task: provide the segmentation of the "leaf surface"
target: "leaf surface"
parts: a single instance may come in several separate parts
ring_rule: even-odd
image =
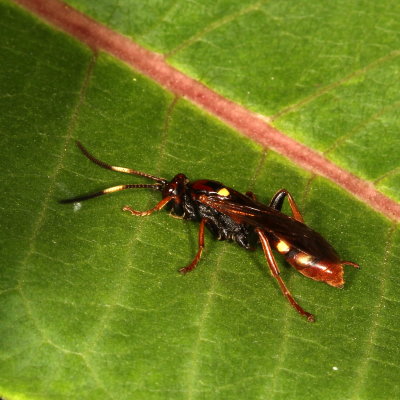
[[[357,2],[342,0],[327,4],[323,1],[258,1],[206,0],[198,4],[169,1],[149,1],[144,8],[141,1],[105,0],[99,5],[87,0],[68,0],[70,4],[144,45],[164,55],[168,62],[225,96],[271,119],[274,125],[295,139],[321,152],[332,161],[373,184],[381,191],[396,200],[400,200],[398,185],[400,177],[398,150],[400,146],[398,127],[400,100],[400,38],[399,1],[387,0],[378,3],[365,0]]]
[[[94,55],[89,49],[10,3],[2,1],[0,30],[2,39],[1,88],[1,131],[3,186],[0,196],[2,229],[0,237],[0,394],[7,399],[97,399],[105,396],[117,399],[230,399],[383,399],[399,397],[399,321],[400,283],[397,272],[400,255],[400,233],[397,226],[327,180],[311,175],[270,150],[265,150],[181,98],[177,98],[107,54]],[[398,159],[384,148],[395,149],[396,80],[388,84],[398,71],[395,54],[387,57],[395,43],[360,49],[352,59],[343,49],[355,54],[349,31],[361,37],[371,22],[348,3],[338,3],[330,11],[317,2],[311,11],[309,3],[221,2],[196,7],[190,2],[178,10],[175,3],[103,3],[94,7],[92,3],[70,3],[155,50],[169,54],[170,62],[234,100],[266,115],[277,114],[309,95],[315,98],[290,112],[283,112],[276,122],[281,130],[322,152],[355,126],[363,126],[329,153],[336,162],[369,181],[398,167]],[[151,208],[160,198],[156,192],[138,190],[123,192],[74,205],[58,205],[58,200],[123,183],[145,181],[98,168],[83,157],[73,143],[78,138],[95,156],[111,164],[130,167],[170,179],[180,171],[191,179],[214,178],[238,190],[255,192],[264,202],[283,186],[294,195],[308,224],[327,238],[344,258],[360,263],[362,271],[346,268],[346,289],[340,290],[303,278],[277,257],[284,279],[303,307],[317,316],[316,324],[307,323],[289,307],[268,271],[261,250],[247,252],[232,243],[217,242],[207,233],[205,254],[197,270],[183,277],[176,271],[190,261],[197,248],[197,224],[170,218],[165,211],[138,219],[120,211],[126,203],[137,209]],[[364,15],[380,15],[383,34],[395,29],[395,4],[386,1],[377,5],[365,4]],[[311,54],[322,54],[317,44],[332,35],[332,26],[339,26],[328,48],[339,64],[334,69],[330,62],[310,64]],[[317,97],[318,89],[357,71],[385,54],[388,59]],[[378,182],[394,198],[400,198],[395,172]],[[274,67],[275,80],[266,81],[267,64]],[[366,93],[380,93],[385,86],[388,90],[381,100]],[[381,126],[387,127],[388,136],[379,136]],[[378,164],[378,144],[385,154]],[[189,39],[203,31],[207,31],[191,44]],[[354,29],[339,30],[354,23]]]

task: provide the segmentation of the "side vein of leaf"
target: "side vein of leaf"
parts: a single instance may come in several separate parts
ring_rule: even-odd
[[[288,305],[285,309],[283,316],[283,321],[284,321],[281,335],[282,339],[280,347],[277,352],[278,356],[278,361],[276,362],[274,370],[270,372],[273,380],[271,385],[270,382],[264,386],[262,395],[259,396],[259,398],[268,398],[269,394],[271,395],[270,399],[273,400],[275,399],[277,392],[278,383],[280,372],[284,370],[284,365],[286,358],[288,347],[288,343],[290,339],[288,332],[290,332],[290,327],[291,325],[289,315],[289,311],[292,312]]]
[[[81,106],[85,98],[87,89],[97,57],[94,54],[88,64],[87,70],[83,80],[76,104],[72,111],[70,120],[64,140],[62,143],[59,161],[56,165],[51,175],[51,180],[49,184],[48,190],[44,197],[41,208],[33,226],[32,233],[28,242],[29,244],[25,256],[20,263],[20,268],[18,272],[18,284],[17,288],[28,316],[30,317],[36,329],[42,338],[43,342],[58,350],[62,353],[76,355],[83,359],[88,368],[90,374],[98,386],[111,398],[114,398],[106,389],[93,370],[87,363],[83,354],[78,352],[75,352],[57,344],[51,340],[46,331],[40,324],[34,313],[33,308],[29,299],[25,294],[24,285],[24,275],[26,271],[25,267],[27,266],[32,255],[36,254],[36,243],[46,219],[46,214],[49,209],[50,201],[52,200],[56,182],[58,176],[63,167],[66,152],[62,151],[66,148],[72,137]]]
[[[45,221],[47,212],[49,208],[50,202],[53,196],[56,180],[61,170],[62,170],[65,157],[65,152],[63,151],[71,139],[76,123],[77,118],[81,105],[83,102],[95,62],[96,62],[96,57],[94,56],[89,63],[76,104],[72,112],[70,121],[64,141],[62,143],[59,160],[50,176],[52,178],[49,184],[48,190],[43,199],[42,206],[34,223],[31,235],[28,241],[28,245],[26,253],[20,263],[21,267],[18,273],[18,289],[28,309],[27,310],[33,318],[29,301],[24,294],[24,288],[23,288],[25,268],[27,265],[31,256],[36,253],[36,242]],[[40,333],[42,331],[38,329]]]
[[[277,113],[269,117],[270,122],[274,121],[287,114],[297,111],[307,104],[311,102],[321,96],[339,87],[348,81],[359,76],[364,74],[370,70],[377,67],[382,64],[395,58],[400,56],[400,50],[393,50],[387,54],[373,61],[367,65],[353,72],[342,78],[323,87],[317,91],[293,104],[281,110]]]
[[[337,138],[335,142],[328,148],[321,153],[326,155],[331,152],[338,148],[341,144],[349,139],[371,123],[377,121],[383,115],[387,112],[399,107],[400,105],[400,100],[387,106],[383,107],[378,111],[365,120],[363,121],[351,130],[343,135]]]
[[[261,151],[260,158],[258,164],[254,173],[253,176],[251,176],[248,189],[251,191],[253,190],[255,183],[257,179],[260,175],[265,165],[267,159],[267,155],[269,151],[269,149],[265,147],[263,147]]]
[[[382,274],[380,278],[381,285],[380,286],[379,294],[375,308],[375,312],[371,314],[371,320],[370,329],[367,335],[367,339],[364,348],[364,353],[358,368],[355,372],[355,374],[358,378],[354,386],[352,395],[349,398],[358,399],[362,398],[360,394],[365,384],[368,373],[369,362],[372,360],[371,355],[373,352],[373,348],[381,326],[379,323],[382,317],[380,312],[383,306],[388,279],[389,269],[388,264],[388,260],[390,256],[397,224],[394,223],[388,232],[388,234],[384,259],[382,265]]]
[[[117,10],[122,8],[121,7],[120,0],[116,0],[115,4],[114,5],[113,9],[110,13],[108,18],[106,19],[105,20],[107,25],[110,25],[110,22],[114,16]]]
[[[180,51],[188,47],[194,43],[200,40],[202,37],[226,24],[231,22],[240,17],[252,11],[259,9],[259,7],[269,0],[263,0],[236,12],[229,15],[227,15],[220,19],[213,22],[201,30],[169,52],[165,54],[165,58],[171,57]]]
[[[221,267],[222,259],[226,251],[222,250],[213,267],[213,272],[211,276],[211,282],[204,305],[202,312],[201,312],[198,324],[198,334],[193,346],[192,355],[188,364],[189,372],[187,376],[187,386],[188,400],[193,400],[197,391],[195,385],[199,380],[199,369],[201,353],[200,355],[200,349],[202,341],[207,341],[206,337],[207,321],[216,293],[216,288],[218,280],[218,275]]]
[[[163,16],[162,16],[145,30],[139,36],[144,37],[151,32],[157,28],[162,22],[166,21],[166,20],[171,13],[175,11],[176,6],[178,6],[178,11],[181,4],[179,0],[175,0],[165,12]]]
[[[93,350],[100,340],[108,327],[108,324],[114,311],[114,308],[121,307],[122,301],[129,285],[129,280],[127,276],[130,270],[138,270],[145,273],[149,273],[150,272],[140,270],[132,265],[132,261],[129,250],[132,248],[134,243],[138,241],[138,236],[141,230],[141,227],[145,220],[145,218],[138,218],[135,230],[127,246],[126,259],[125,267],[119,269],[118,277],[114,280],[119,283],[114,285],[115,289],[108,298],[107,302],[108,306],[105,310],[101,318],[99,318],[97,324],[93,327],[92,332],[86,339],[86,347],[83,353],[87,355],[93,352]],[[162,156],[165,152],[165,147],[167,139],[170,121],[173,110],[178,100],[178,97],[174,97],[166,113],[163,131],[164,131],[163,136],[160,142],[158,154],[160,155],[158,163],[155,169],[159,171]]]
[[[226,297],[218,293],[216,289],[218,274],[222,268],[222,260],[226,250],[222,250],[219,257],[217,259],[211,279],[211,283],[199,321],[199,328],[197,338],[193,348],[191,360],[189,363],[190,371],[187,378],[188,386],[188,399],[193,400],[195,393],[201,393],[201,390],[195,390],[195,382],[199,381],[198,377],[199,373],[199,363],[201,342],[208,341],[205,337],[207,318],[210,313],[210,309],[215,296]],[[249,186],[252,186],[259,175],[266,161],[267,149],[262,149],[260,153],[260,158],[256,169],[249,180]]]
[[[378,177],[373,181],[371,182],[375,185],[377,184],[384,179],[391,176],[391,175],[395,175],[396,173],[400,172],[400,166],[399,166],[390,170]]]

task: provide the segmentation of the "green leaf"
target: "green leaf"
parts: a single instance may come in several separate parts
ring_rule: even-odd
[[[398,327],[400,282],[397,272],[400,255],[400,233],[397,226],[327,180],[310,174],[269,150],[265,150],[181,98],[177,98],[107,54],[94,55],[88,48],[5,0],[0,4],[2,45],[0,127],[1,131],[3,186],[0,196],[2,229],[0,237],[0,395],[8,399],[96,399],[104,397],[119,399],[284,399],[386,399],[399,397],[400,348]],[[397,28],[396,3],[385,1],[378,4],[339,2],[327,6],[322,2],[223,2],[206,4],[157,2],[103,3],[72,3],[113,28],[130,35],[149,48],[171,54],[169,61],[231,99],[265,115],[280,114],[275,123],[283,132],[320,151],[334,149],[326,155],[367,181],[381,178],[378,187],[398,200],[398,167],[395,129],[398,75],[397,40],[389,40]],[[277,257],[285,281],[304,308],[317,316],[317,323],[309,324],[290,308],[268,271],[261,249],[249,253],[231,243],[215,241],[207,232],[205,253],[197,270],[183,277],[176,271],[191,260],[197,248],[197,224],[170,218],[165,211],[140,219],[120,211],[126,203],[138,209],[149,209],[160,199],[159,194],[147,190],[127,191],[74,205],[58,205],[58,200],[116,185],[144,180],[104,170],[87,161],[73,144],[77,138],[97,157],[114,165],[127,166],[169,179],[181,171],[192,179],[213,178],[241,191],[252,190],[264,202],[283,186],[294,195],[308,224],[326,237],[344,258],[360,263],[362,270],[346,269],[346,287],[342,291],[302,277]]]
[[[287,0],[277,2],[259,1],[205,0],[198,4],[169,1],[146,1],[146,7],[139,1],[102,0],[101,5],[87,0],[69,0],[68,3],[148,47],[165,55],[168,62],[222,94],[257,112],[269,117],[277,127],[288,135],[321,152],[328,158],[358,176],[373,183],[380,191],[400,201],[398,185],[400,177],[398,150],[400,146],[398,131],[398,112],[400,104],[400,37],[397,33],[400,29],[400,2],[393,0],[374,2],[363,0],[358,2],[342,0],[327,3],[323,1]]]

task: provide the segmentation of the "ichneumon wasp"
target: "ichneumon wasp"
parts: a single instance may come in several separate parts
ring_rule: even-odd
[[[305,310],[297,303],[281,278],[279,269],[273,254],[273,249],[281,253],[290,264],[306,277],[340,288],[344,285],[344,265],[350,265],[359,269],[359,265],[353,262],[341,260],[333,247],[318,233],[307,226],[291,194],[285,188],[278,191],[267,206],[257,200],[254,194],[250,192],[243,194],[216,181],[204,179],[190,182],[184,174],[178,173],[171,181],[128,168],[112,166],[92,156],[78,141],[77,146],[87,158],[102,168],[147,178],[157,182],[152,184],[128,184],[111,187],[95,193],[60,201],[63,203],[78,202],[99,196],[127,189],[143,188],[157,190],[162,193],[162,200],[149,210],[138,211],[128,206],[122,208],[135,216],[146,216],[165,207],[171,209],[172,215],[199,222],[198,249],[192,261],[179,271],[184,274],[194,269],[200,260],[204,247],[204,232],[206,227],[219,240],[231,240],[248,250],[252,249],[257,242],[261,243],[271,273],[278,283],[283,294],[294,308],[310,322],[315,320],[314,316]],[[292,217],[281,212],[283,201],[287,197],[292,213]]]

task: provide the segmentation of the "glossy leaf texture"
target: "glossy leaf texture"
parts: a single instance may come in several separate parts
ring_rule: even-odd
[[[260,147],[181,98],[177,98],[107,54],[97,54],[9,2],[1,2],[1,109],[0,118],[3,185],[0,196],[2,229],[0,237],[0,395],[8,399],[166,399],[398,399],[400,369],[399,328],[400,281],[398,274],[400,251],[399,227],[328,181],[298,168],[285,158]],[[148,47],[167,54],[171,63],[228,97],[266,115],[281,115],[274,121],[282,131],[321,151],[336,145],[330,155],[338,164],[371,181],[395,168],[399,156],[395,155],[396,87],[396,42],[362,34],[373,27],[371,14],[380,19],[376,32],[384,35],[396,30],[396,3],[356,4],[338,2],[328,8],[317,2],[291,2],[218,2],[214,5],[183,3],[179,13],[178,2],[103,3],[99,6],[70,2],[115,29],[130,35]],[[213,178],[244,192],[250,189],[266,202],[283,186],[294,195],[308,224],[328,238],[343,258],[361,263],[361,271],[346,267],[346,286],[342,291],[304,278],[278,258],[283,277],[303,307],[317,316],[316,324],[306,323],[286,302],[269,273],[261,251],[248,252],[231,243],[217,242],[207,233],[206,250],[198,269],[184,277],[176,272],[190,261],[197,249],[197,224],[170,218],[166,211],[138,219],[120,211],[126,203],[138,209],[148,209],[159,200],[159,193],[144,190],[126,191],[74,205],[60,205],[57,200],[120,184],[146,180],[100,169],[84,158],[73,143],[77,138],[101,160],[168,178],[181,171],[192,179]],[[386,177],[392,198],[400,198],[395,172]],[[358,37],[371,46],[355,46]]]
[[[198,4],[179,1],[149,1],[144,8],[142,1],[120,0],[104,0],[101,6],[89,0],[68,0],[68,3],[148,47],[164,55],[169,63],[227,97],[269,118],[274,125],[295,139],[321,152],[329,159],[365,180],[369,181],[381,191],[396,200],[400,200],[399,189],[400,178],[398,125],[400,104],[400,18],[400,3],[395,0],[385,0],[380,2],[339,0],[334,2],[300,0],[262,1],[203,0]]]

